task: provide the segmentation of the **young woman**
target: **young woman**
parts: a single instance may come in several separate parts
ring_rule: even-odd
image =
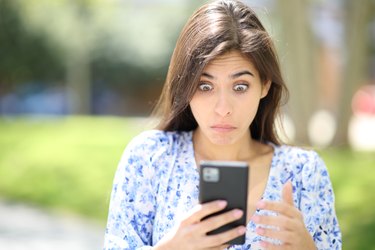
[[[114,180],[105,239],[105,249],[243,249],[334,250],[341,249],[341,235],[334,209],[334,197],[331,183],[324,163],[315,152],[281,144],[276,133],[275,122],[283,98],[286,94],[286,89],[280,70],[273,42],[252,9],[239,1],[231,0],[218,0],[203,6],[194,13],[185,26],[178,40],[171,60],[166,82],[156,111],[160,119],[157,129],[141,133],[129,143],[122,157]],[[248,207],[247,211],[234,210],[202,220],[206,216],[222,210],[226,205],[226,201],[216,201],[198,205],[199,164],[200,160],[222,160],[245,161],[250,164]],[[216,235],[205,234],[242,216],[247,216],[248,224]],[[229,246],[224,243],[246,233],[246,244]]]

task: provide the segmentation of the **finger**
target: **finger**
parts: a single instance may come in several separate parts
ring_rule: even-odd
[[[226,207],[227,203],[226,201],[222,200],[216,200],[218,201],[214,201],[203,204],[199,204],[195,206],[185,218],[181,222],[181,224],[185,225],[189,225],[200,222],[202,218],[203,218],[209,215],[222,210]]]
[[[213,235],[209,235],[205,237],[203,241],[204,246],[209,247],[216,246],[220,246],[235,238],[236,238],[246,233],[246,227],[242,226],[240,226],[233,229],[226,231],[225,232]]]
[[[251,219],[254,223],[260,225],[273,226],[278,228],[282,230],[290,230],[294,228],[295,228],[295,220],[292,219],[286,216],[281,215],[275,216],[268,216],[254,215]]]
[[[269,250],[284,250],[288,249],[286,245],[285,244],[281,245],[272,244],[271,242],[263,241],[261,242],[260,243],[260,244],[264,249]]]
[[[223,250],[227,248],[228,247],[229,247],[228,243],[227,245],[218,246],[218,247],[207,248],[207,249],[212,250]]]
[[[291,181],[288,181],[284,186],[282,190],[282,200],[288,204],[294,206],[293,195],[293,187]]]
[[[233,209],[233,210],[211,217],[202,221],[200,229],[201,227],[202,232],[206,233],[218,228],[229,223],[237,220],[241,218],[244,214],[242,210],[237,209]]]
[[[300,218],[301,216],[301,212],[295,207],[291,205],[284,202],[278,202],[266,201],[262,200],[257,203],[256,208],[262,210],[268,210],[273,211],[280,214],[284,215],[291,218]]]
[[[292,232],[284,230],[278,230],[267,228],[258,227],[257,229],[256,227],[256,233],[261,236],[271,238],[271,239],[280,241],[284,244],[291,243],[291,242],[293,239],[294,234]]]

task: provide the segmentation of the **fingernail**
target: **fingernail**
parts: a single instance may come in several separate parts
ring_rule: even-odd
[[[240,229],[239,227],[238,233],[241,235],[245,233],[246,232],[246,228],[245,227],[241,227]]]
[[[259,201],[256,206],[257,208],[261,209],[265,208],[266,204],[264,201]]]
[[[243,214],[242,210],[237,209],[235,210],[234,210],[233,214],[235,218],[240,218]]]
[[[264,241],[261,241],[260,244],[262,247],[267,247],[268,245],[268,243]]]
[[[263,235],[265,231],[263,228],[258,227],[257,229],[256,227],[256,233],[260,235]]]
[[[221,209],[222,208],[226,207],[227,203],[225,200],[222,200],[218,201],[218,205]]]

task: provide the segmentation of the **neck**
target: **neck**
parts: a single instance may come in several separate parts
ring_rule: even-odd
[[[204,135],[198,128],[194,131],[193,135],[194,149],[196,157],[202,160],[216,160],[239,161],[249,161],[255,154],[255,149],[257,142],[252,139],[249,131],[244,137],[233,144],[222,145],[214,144],[206,137]]]

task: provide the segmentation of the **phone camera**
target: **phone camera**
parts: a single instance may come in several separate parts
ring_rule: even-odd
[[[203,180],[207,182],[218,182],[220,178],[219,171],[219,169],[210,167],[203,169]]]

